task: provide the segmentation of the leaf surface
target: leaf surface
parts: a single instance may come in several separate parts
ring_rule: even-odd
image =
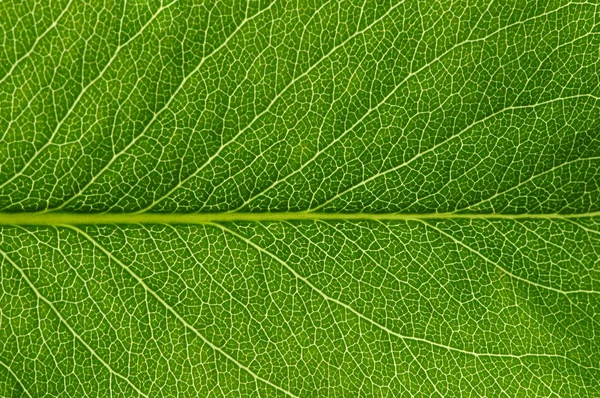
[[[600,396],[600,73],[600,13],[597,1],[325,1],[91,2],[60,1],[23,3],[9,0],[0,5],[0,396],[49,396]]]

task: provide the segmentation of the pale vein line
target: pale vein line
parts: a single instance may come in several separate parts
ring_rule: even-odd
[[[427,379],[433,387],[435,391],[439,396],[439,397],[443,398],[445,396],[439,390],[436,383],[432,380],[428,372],[423,365],[418,359],[418,358],[413,352],[407,340],[402,339],[401,341],[405,344],[404,345],[410,354],[413,358],[415,362],[425,375]],[[435,368],[434,370],[439,372],[439,368]]]
[[[572,290],[566,291],[556,288],[538,283],[519,276],[506,269],[496,262],[456,238],[452,235],[433,225],[423,220],[417,220],[426,226],[449,238],[457,244],[478,256],[490,264],[496,267],[501,271],[512,278],[533,286],[558,293],[567,296],[571,294],[600,294],[600,291],[586,290],[581,289],[579,290]]]
[[[297,398],[297,396],[255,373],[249,368],[227,353],[221,348],[215,345],[184,319],[181,315],[146,284],[144,280],[131,270],[129,267],[93,238],[82,230],[76,227],[67,225],[63,225],[63,227],[70,229],[82,236],[90,242],[97,248],[103,252],[107,257],[119,265],[141,285],[147,293],[151,295],[160,303],[188,329],[201,339],[201,340],[215,351],[218,352],[259,381],[264,383],[289,396]]]
[[[419,153],[408,160],[400,164],[381,172],[374,174],[358,183],[346,188],[317,206],[312,207],[310,211],[315,211],[320,209],[339,198],[352,191],[376,179],[403,168],[426,154],[434,151],[438,148],[457,138],[474,127],[487,121],[505,112],[524,109],[531,109],[556,102],[569,100],[579,98],[591,98],[595,100],[600,100],[600,98],[590,94],[580,94],[561,98],[557,98],[533,104],[516,106],[511,106],[503,108],[473,122],[460,131],[426,150]]]
[[[426,273],[427,273],[431,276],[432,280],[435,280],[442,289],[454,300],[459,303],[461,302],[454,297],[453,297],[443,284],[440,283],[427,269],[427,267],[423,267]],[[395,237],[400,240],[400,239],[393,231],[390,226],[380,221],[379,221],[388,231],[390,235]],[[342,234],[346,239],[354,244],[366,254],[368,253],[363,249],[355,242],[347,237],[342,232]],[[308,238],[309,243],[315,246],[322,252],[326,254],[324,250],[314,243]],[[587,315],[587,313],[581,309],[578,305],[574,303],[567,297],[573,306],[574,306]],[[598,323],[591,314],[589,317],[593,323],[597,324]],[[339,231],[336,227],[332,224],[327,223],[326,225],[333,228],[334,230]],[[289,225],[293,226],[300,234],[301,232],[297,227],[292,224]],[[475,300],[479,302],[479,299],[474,297]],[[378,266],[383,267],[375,262]],[[408,286],[413,287],[409,283]],[[527,369],[531,371],[528,367]]]
[[[330,224],[324,223],[326,228],[330,228],[337,232],[344,237],[345,241],[350,242],[370,259],[371,259],[372,263],[384,270],[387,274],[391,276],[401,285],[407,285],[409,288],[418,292],[418,289],[406,282],[401,280],[394,274],[386,268],[379,264],[370,254],[367,250],[365,250],[354,241],[346,236],[342,231],[337,229],[334,225]],[[401,340],[406,348],[417,364],[422,370],[440,397],[444,396],[438,389],[436,384],[431,379],[428,372],[415,355],[406,340]],[[314,246],[327,257],[331,258],[331,256],[320,246],[315,243],[311,240],[307,239],[310,245]],[[353,279],[359,283],[362,282],[349,272],[345,272]],[[302,235],[301,230],[293,224],[287,223],[293,228]],[[445,287],[440,284],[445,291],[449,294]],[[391,354],[395,362],[395,356],[393,352]],[[432,278],[434,277],[427,271]],[[369,284],[369,286],[375,288],[375,287]],[[398,374],[396,368],[396,377]],[[449,295],[454,299],[454,296]],[[334,314],[331,315],[335,318]]]
[[[61,247],[60,230],[55,226],[54,228],[56,232],[56,245],[55,247],[44,241],[34,232],[26,228],[17,225],[16,227],[36,240],[38,245],[42,245],[53,251],[56,251],[63,258],[64,262],[73,272],[85,288],[86,293],[89,297],[95,308],[97,313],[101,315],[102,319],[111,327],[114,332],[118,332],[120,325],[114,325],[103,311],[97,302],[92,299],[93,296],[90,291],[89,284],[90,281],[82,277],[77,270],[76,266],[73,265]],[[131,352],[126,353],[130,359],[131,356]]]
[[[465,306],[465,303],[456,298],[447,288],[445,284],[440,281],[435,275],[435,273],[430,272],[427,266],[421,266],[422,269],[430,276],[431,280],[435,281],[440,288],[454,301],[461,306]],[[393,231],[388,224],[385,223],[380,220],[377,221],[388,231],[388,233],[392,236],[396,237],[400,243],[402,240]],[[417,260],[408,248],[408,245],[403,245],[405,250],[407,254],[411,257],[412,261],[417,262]],[[483,306],[479,299],[473,293],[473,299]],[[473,292],[472,286],[470,283],[471,291]],[[354,244],[358,246],[358,242]]]
[[[523,222],[519,223],[522,227],[536,235],[540,240],[556,247],[560,250],[566,253],[570,258],[579,263],[583,266],[582,261],[578,259],[571,254],[562,247],[549,241],[549,240],[545,238],[536,231],[530,228]],[[578,304],[573,302],[569,296],[565,296],[573,306],[581,311],[581,313],[586,315],[595,325],[600,325],[598,321],[594,316],[584,309],[581,308]],[[490,222],[490,226],[504,237],[509,244],[515,247],[515,250],[519,250],[516,246],[497,226]],[[550,222],[555,222],[555,220],[550,220]],[[565,221],[570,221],[569,219]]]
[[[405,0],[402,0],[395,4],[379,18],[363,29],[356,32],[332,48],[316,62],[299,75],[291,80],[270,102],[265,109],[256,115],[245,127],[241,129],[229,140],[221,145],[219,149],[215,152],[199,167],[192,173],[186,177],[173,187],[166,193],[138,212],[144,212],[149,210],[180,188],[188,181],[202,171],[206,167],[216,158],[217,158],[224,149],[231,144],[247,130],[252,127],[257,120],[265,114],[269,112],[271,108],[282,96],[289,89],[294,86],[296,82],[307,75],[324,60],[328,59],[329,56],[339,48],[343,47],[346,43],[365,32],[385,18],[397,7],[404,3]]]
[[[281,352],[280,347],[269,339],[265,330],[261,327],[261,323],[248,308],[250,303],[248,302],[244,303],[234,295],[230,289],[228,289],[205,268],[204,263],[200,261],[189,245],[187,240],[181,235],[177,228],[176,228],[171,225],[166,225],[166,227],[172,230],[176,234],[177,239],[181,241],[186,251],[190,254],[193,261],[202,271],[206,273],[212,282],[216,285],[231,298],[231,300],[239,304],[249,316],[252,321],[259,325],[258,329],[263,335],[267,337],[267,343],[269,347],[273,347],[285,361],[285,355]],[[157,250],[161,251],[156,241],[152,236],[148,229],[144,228]],[[288,323],[286,326],[292,335],[294,334]],[[276,305],[275,301],[270,297],[271,301]],[[281,316],[286,316],[281,311],[280,312]],[[188,286],[184,280],[186,287]]]
[[[359,245],[358,242],[350,238],[341,230],[337,228],[335,224],[329,223],[322,220],[315,220],[324,224],[327,228],[331,229],[339,234],[344,238],[345,242],[349,242],[354,246],[362,253],[367,256],[376,267],[383,270],[386,274],[391,276],[398,284],[406,286],[410,289],[418,293],[418,289],[412,285],[407,281],[402,280],[390,270],[377,262],[371,255],[368,250]],[[441,289],[445,291],[447,295],[459,305],[465,305],[455,297],[447,290],[446,286],[439,281],[426,267],[421,267],[438,285]],[[333,259],[324,249],[311,240],[307,238],[308,242],[328,257]],[[390,235],[395,235],[388,225],[378,220],[388,231]],[[294,228],[298,233],[302,235],[302,231],[295,225],[286,221],[290,227]],[[347,272],[353,279],[360,283],[366,283],[348,272]],[[404,248],[413,261],[416,261],[406,246]],[[369,286],[374,287],[370,283]]]
[[[19,379],[9,366],[2,361],[2,359],[0,359],[0,365],[1,365],[8,370],[8,371],[16,381],[21,387],[22,391],[26,393],[28,397],[32,398],[32,396],[29,392],[25,387],[24,383]]]
[[[389,334],[397,337],[403,340],[423,343],[443,349],[477,357],[492,357],[516,359],[522,362],[522,358],[533,357],[551,357],[566,360],[584,368],[586,367],[563,355],[555,354],[537,354],[529,353],[517,355],[515,354],[491,353],[482,353],[461,349],[414,336],[409,336],[398,333],[364,315],[345,303],[335,298],[329,296],[319,289],[306,278],[301,275],[283,260],[274,254],[255,243],[250,239],[220,224],[212,223],[211,224],[236,237],[255,249],[260,252],[265,254],[283,266],[299,280],[308,286],[325,300],[332,302],[343,308],[365,321],[375,326]]]
[[[556,166],[554,166],[542,172],[535,174],[533,174],[528,178],[504,190],[496,192],[495,194],[489,197],[467,206],[460,209],[455,210],[455,212],[470,210],[474,207],[490,201],[496,198],[501,195],[503,195],[528,183],[539,177],[555,171],[561,168],[578,162],[587,161],[600,160],[600,156],[593,156],[591,157],[579,158],[571,160]]]
[[[520,25],[550,14],[551,13],[538,15],[504,26],[482,38],[476,39],[468,39],[454,45],[415,71],[411,72],[400,81],[381,101],[371,108],[351,126],[342,133],[336,137],[322,149],[318,149],[313,156],[292,172],[288,174],[283,178],[275,181],[269,186],[245,200],[242,204],[232,211],[236,211],[242,209],[258,197],[262,196],[272,189],[303,170],[331,147],[338,142],[369,116],[372,112],[376,110],[390,98],[395,94],[398,89],[412,77],[417,75],[424,70],[443,58],[450,53],[466,44],[474,43],[487,40],[490,37],[515,26]],[[550,13],[556,12],[564,7],[563,5]],[[590,33],[576,39],[577,41]],[[472,31],[476,30],[476,24]]]
[[[30,56],[33,52],[39,43],[50,31],[54,29],[67,11],[73,2],[73,0],[70,0],[69,2],[54,21],[50,24],[44,32],[38,37],[36,39],[29,51],[28,51],[19,58],[14,63],[9,70],[0,80],[0,85],[11,75],[14,70],[22,61]]]
[[[277,1],[273,0],[268,6],[242,22],[236,28],[221,44],[201,59],[197,66],[188,74],[184,77],[178,86],[169,97],[165,103],[158,111],[154,113],[150,121],[144,127],[141,133],[134,138],[120,151],[112,156],[110,161],[105,164],[82,188],[78,189],[77,193],[73,195],[58,206],[46,210],[49,211],[60,210],[75,199],[83,194],[85,190],[98,180],[103,174],[107,170],[113,165],[116,160],[138,142],[141,138],[145,137],[146,133],[163,112],[167,111],[169,106],[192,76],[198,72],[207,60],[227,45],[232,38],[249,22],[270,9]]]
[[[0,249],[0,253],[21,275],[21,276],[27,283],[34,292],[38,298],[49,306],[62,323],[87,350],[112,374],[123,380],[137,392],[141,396],[148,398],[148,396],[132,383],[129,379],[112,369],[112,367],[99,356],[68,323],[56,308],[52,302],[42,295],[28,277],[22,268],[17,265],[8,255],[7,253]]]
[[[539,232],[535,229],[531,228],[525,223],[519,223],[523,228],[530,232],[537,237],[540,241],[545,242],[549,245],[556,248],[561,252],[568,256],[571,261],[568,262],[579,263],[585,269],[585,265],[582,260],[582,259],[575,255],[564,247],[558,244],[551,241],[551,237],[549,238],[545,237]],[[495,226],[496,225],[491,224],[493,228],[501,234],[506,240],[509,244],[517,249],[517,245],[509,239],[507,235]]]
[[[584,310],[577,304],[572,301],[568,294],[565,294],[565,298],[576,308],[580,310],[583,314],[587,315],[594,324],[598,324],[598,322],[593,316],[589,314]],[[485,262],[486,261],[499,268],[502,272],[507,273],[507,271],[494,262],[482,256]],[[426,224],[426,227],[430,227],[434,231],[438,233],[444,233],[432,225],[421,220],[416,220],[422,222]],[[497,231],[497,227],[488,220],[487,220]],[[481,255],[479,252],[475,252],[472,250],[469,251],[473,252],[481,257]],[[507,274],[513,277],[519,279],[519,278],[509,273]],[[532,283],[529,281],[524,279],[520,279],[528,283]],[[395,235],[389,227],[387,227],[391,233]]]
[[[0,185],[0,189],[4,188],[7,185],[23,174],[44,150],[51,145],[58,132],[64,123],[74,110],[83,96],[91,86],[103,76],[106,71],[112,64],[119,54],[122,48],[126,47],[130,43],[145,31],[146,28],[157,18],[160,13],[178,1],[175,0],[165,6],[161,6],[159,10],[147,21],[137,33],[133,35],[125,42],[116,47],[115,51],[98,75],[84,86],[70,107],[65,114],[57,124],[47,142],[34,153],[20,170]]]
[[[200,224],[216,222],[247,221],[259,222],[278,221],[301,221],[324,220],[357,221],[398,221],[421,220],[474,220],[478,219],[487,220],[560,220],[590,217],[600,217],[600,211],[585,213],[562,214],[554,213],[509,214],[459,213],[325,213],[302,211],[298,212],[233,213],[224,212],[216,213],[111,213],[19,212],[9,213],[0,211],[0,225],[51,225],[56,226],[65,224],[70,225],[113,224]]]
[[[477,251],[464,244],[455,238],[451,235],[446,233],[440,229],[424,221],[421,221],[422,223],[441,234],[446,236],[453,240],[457,244],[462,246],[483,259],[487,262],[497,267],[497,268],[511,277],[529,284],[542,288],[551,290],[565,295],[565,296],[573,306],[579,309],[583,313],[587,314],[587,312],[583,310],[576,304],[572,301],[568,294],[569,293],[575,293],[573,292],[565,292],[549,287],[532,282],[523,278],[518,277],[513,274],[509,272],[498,264],[492,261]],[[563,357],[566,359],[584,368],[589,368],[582,365],[567,357]],[[595,323],[597,323],[591,315],[589,315],[590,319]],[[582,291],[585,293],[589,293],[586,291]],[[542,381],[542,383],[547,384]],[[597,292],[590,292],[595,293]]]
[[[588,227],[574,220],[568,219],[565,220],[588,232],[592,232],[591,233],[600,235],[600,231],[595,230]]]

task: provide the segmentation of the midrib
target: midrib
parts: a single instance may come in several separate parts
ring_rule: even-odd
[[[331,213],[309,212],[280,212],[264,213],[230,212],[185,214],[187,213],[76,213],[54,212],[39,213],[35,212],[5,213],[0,213],[0,225],[70,225],[93,224],[199,224],[213,222],[244,221],[280,221],[303,220],[411,220],[434,219],[567,219],[600,216],[600,211],[587,213],[569,214],[469,214],[443,213],[406,214],[390,213]]]

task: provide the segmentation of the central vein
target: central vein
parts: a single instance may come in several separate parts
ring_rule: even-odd
[[[311,212],[281,212],[251,213],[245,212],[191,213],[75,213],[53,212],[42,213],[36,212],[0,213],[0,225],[57,225],[104,224],[199,224],[211,222],[246,221],[281,221],[304,220],[402,220],[437,219],[560,219],[590,217],[600,216],[600,211],[588,213],[570,214],[474,214],[440,213],[406,214],[392,213],[333,213]]]

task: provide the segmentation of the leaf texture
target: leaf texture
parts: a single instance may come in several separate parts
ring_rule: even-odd
[[[0,5],[0,396],[21,397],[61,396],[332,396],[600,396],[600,22],[598,1],[437,0],[288,2],[231,0],[142,2],[6,1]]]

